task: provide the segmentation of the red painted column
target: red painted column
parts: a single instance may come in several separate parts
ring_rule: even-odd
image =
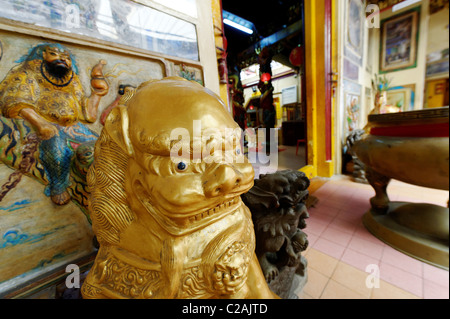
[[[324,38],[325,56],[325,111],[324,117],[325,125],[325,146],[326,160],[332,160],[332,140],[331,136],[332,132],[331,122],[332,110],[332,42],[331,38],[332,32],[332,0],[325,0],[325,34]]]

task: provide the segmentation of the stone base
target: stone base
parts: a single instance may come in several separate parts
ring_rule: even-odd
[[[363,224],[373,235],[394,248],[412,257],[435,266],[448,270],[449,268],[449,239],[448,235],[449,215],[449,209],[444,207],[430,204],[394,202],[390,202],[387,213],[381,213],[371,210],[366,213],[363,218]]]
[[[308,281],[308,277],[306,269],[304,277],[297,274],[294,275],[292,289],[292,295],[296,296],[295,297],[291,299],[298,299],[298,295],[302,292]]]
[[[269,288],[275,293],[282,299],[298,299],[298,295],[302,290],[306,284],[307,280],[307,273],[305,268],[305,275],[301,276],[295,273],[296,271],[296,267],[283,267],[278,276],[273,280],[269,284]]]

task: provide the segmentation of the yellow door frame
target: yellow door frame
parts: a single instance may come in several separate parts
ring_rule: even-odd
[[[326,177],[331,177],[334,173],[334,162],[336,161],[334,143],[335,135],[334,124],[335,104],[334,97],[330,95],[331,105],[327,105],[325,97],[327,86],[332,84],[327,80],[332,78],[332,74],[327,74],[326,62],[326,57],[330,58],[331,70],[336,66],[337,52],[337,47],[336,43],[337,37],[336,0],[330,0],[331,9],[330,14],[331,21],[328,21],[328,30],[326,22],[326,1],[304,0],[305,54],[306,101],[307,150],[307,166],[300,169],[310,178],[317,176]],[[331,51],[328,56],[325,51],[326,47],[326,33],[331,31],[331,36],[330,40]]]

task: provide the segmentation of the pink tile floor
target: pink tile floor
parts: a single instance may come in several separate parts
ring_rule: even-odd
[[[449,298],[449,272],[420,261],[391,248],[368,232],[362,223],[362,216],[370,208],[369,199],[375,193],[370,185],[356,183],[346,176],[335,176],[313,193],[319,200],[315,206],[309,209],[310,218],[308,219],[305,231],[308,235],[311,248],[365,272],[368,264],[376,264],[379,268],[380,279],[392,285],[423,299]],[[392,180],[388,188],[388,194],[392,201],[428,202],[443,206],[447,206],[449,192],[424,188]]]

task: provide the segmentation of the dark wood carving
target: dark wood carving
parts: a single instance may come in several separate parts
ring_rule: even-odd
[[[284,170],[271,174],[264,174],[255,180],[255,184],[249,192],[241,196],[245,204],[250,208],[256,235],[256,253],[265,277],[271,290],[283,298],[296,298],[294,291],[297,287],[292,283],[306,282],[306,271],[307,261],[301,254],[308,246],[307,234],[302,231],[306,226],[305,219],[309,217],[305,203],[309,195],[308,188],[311,183],[303,172],[292,170]]]
[[[363,183],[368,184],[366,173],[366,169],[365,165],[358,157],[355,153],[352,148],[355,142],[361,140],[362,136],[365,131],[361,129],[350,132],[346,139],[347,152],[351,157],[352,159],[348,166],[351,166],[351,168],[346,168],[347,172],[351,173],[353,178],[355,182]]]

